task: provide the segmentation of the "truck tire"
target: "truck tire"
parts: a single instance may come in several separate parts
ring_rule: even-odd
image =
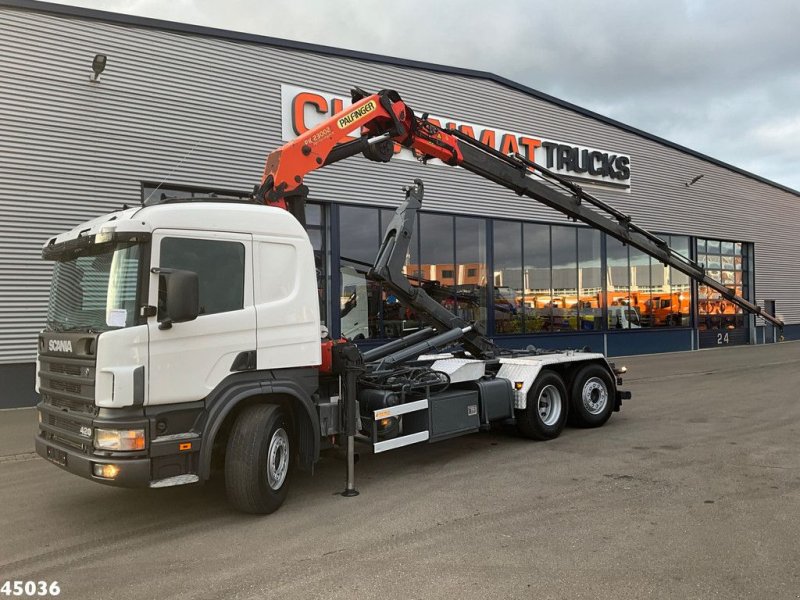
[[[615,389],[611,375],[606,368],[598,364],[589,364],[580,369],[573,380],[570,392],[570,423],[576,426],[587,428],[600,427],[609,419],[613,410]]]
[[[538,440],[548,440],[558,437],[563,430],[567,419],[568,409],[568,403],[565,384],[562,379],[556,372],[548,370],[542,370],[527,395],[527,409],[516,411],[517,426],[520,433],[527,438]]]
[[[225,481],[228,500],[238,510],[254,514],[268,514],[278,509],[284,501],[287,494],[291,463],[291,449],[288,423],[280,407],[270,404],[260,404],[247,407],[237,416],[228,440],[225,461]]]

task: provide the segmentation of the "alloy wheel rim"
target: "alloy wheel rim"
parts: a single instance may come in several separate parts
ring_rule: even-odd
[[[279,428],[274,433],[270,441],[267,459],[267,478],[270,488],[276,491],[280,489],[284,482],[288,473],[289,457],[289,448],[288,435],[283,428]]]
[[[552,385],[546,385],[540,392],[537,403],[537,410],[541,420],[545,426],[552,426],[557,423],[560,417],[562,408],[562,395],[556,386]]]
[[[603,381],[597,377],[592,377],[585,382],[581,394],[583,406],[587,412],[593,415],[597,415],[603,412],[608,402],[608,393],[607,388]]]

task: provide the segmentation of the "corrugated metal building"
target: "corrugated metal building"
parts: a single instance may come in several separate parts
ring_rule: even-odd
[[[410,106],[486,139],[505,151],[521,151],[592,187],[592,192],[695,258],[723,281],[761,304],[767,301],[786,322],[785,337],[800,338],[800,211],[796,210],[800,193],[646,133],[494,75],[250,35],[23,0],[1,0],[0,5],[0,389],[0,407],[31,404],[37,334],[45,320],[51,265],[39,259],[42,241],[98,214],[138,203],[151,194],[247,193],[258,180],[268,151],[340,106],[354,84],[367,90],[397,89]],[[348,322],[346,297],[359,286],[358,260],[370,260],[388,212],[401,198],[400,187],[418,176],[426,182],[426,204],[408,273],[447,296],[442,301],[481,322],[501,345],[571,347],[588,345],[612,355],[692,349],[709,345],[768,341],[773,334],[678,276],[593,231],[565,223],[562,216],[459,169],[399,159],[383,166],[358,157],[307,177],[313,195],[312,237],[319,252],[322,308],[330,330],[367,341],[399,335],[414,328],[414,315],[400,315],[391,298],[371,287],[361,325]],[[107,55],[107,66],[97,81],[90,81],[94,55]]]

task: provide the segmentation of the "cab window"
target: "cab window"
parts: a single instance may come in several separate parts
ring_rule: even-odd
[[[228,241],[167,237],[161,241],[160,267],[197,272],[199,283],[200,316],[242,309],[244,305],[244,289],[245,249],[243,243]],[[159,295],[158,318],[161,319],[164,312],[163,300],[166,292],[159,286]]]

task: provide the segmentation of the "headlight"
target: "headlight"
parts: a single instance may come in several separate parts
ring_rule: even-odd
[[[128,451],[143,450],[145,447],[145,438],[144,429],[130,430],[95,429],[94,444],[96,448],[105,450],[122,451]]]

